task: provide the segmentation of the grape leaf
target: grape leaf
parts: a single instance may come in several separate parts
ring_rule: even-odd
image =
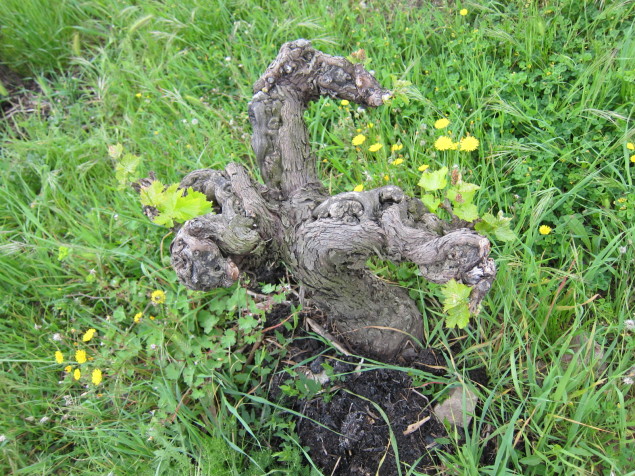
[[[424,171],[418,184],[421,187],[426,191],[431,191],[443,189],[447,186],[447,181],[448,167],[443,167],[437,171],[433,172],[428,171]]]
[[[421,198],[421,200],[424,204],[429,210],[431,212],[435,214],[437,210],[441,202],[442,201],[434,196],[435,195],[429,194],[424,194]]]
[[[119,189],[124,189],[135,175],[136,175],[137,169],[141,161],[141,157],[131,154],[125,154],[121,159],[116,162],[115,171],[115,176],[119,184]]]
[[[446,324],[446,328],[454,328],[455,326],[461,329],[465,328],[469,322],[470,314],[469,309],[467,304],[463,304],[458,306],[454,307],[447,311]]]
[[[194,217],[206,214],[212,211],[212,206],[203,193],[193,190],[191,187],[187,189],[187,195],[183,195],[183,191],[181,189],[181,195],[177,196],[175,210],[175,220],[182,222],[189,220]]]
[[[441,287],[441,291],[443,295],[443,308],[447,315],[446,320],[446,327],[450,328],[457,327],[461,329],[467,326],[470,317],[469,304],[469,299],[472,289],[471,287],[458,282],[452,279]]]
[[[454,203],[467,205],[472,203],[475,195],[476,191],[480,189],[480,186],[471,183],[461,182],[448,189],[447,194],[447,198]]]
[[[480,233],[491,237],[492,235],[497,239],[501,241],[512,241],[517,239],[516,235],[510,227],[511,217],[504,217],[502,211],[499,212],[497,217],[489,213],[485,213],[481,220],[475,226],[475,230]]]
[[[452,278],[440,288],[444,298],[443,300],[444,308],[443,306],[444,311],[448,311],[450,309],[463,303],[467,303],[472,289],[471,287],[458,282]]]
[[[161,203],[164,186],[160,181],[153,181],[151,185],[141,190],[140,197],[142,205],[147,206],[151,206],[157,208],[159,203]]]
[[[154,181],[152,184],[141,191],[141,201],[143,205],[155,207],[160,214],[153,220],[155,224],[173,227],[175,222],[184,222],[198,216],[203,215],[212,211],[212,204],[208,201],[203,193],[195,191],[189,187],[185,196],[184,190],[178,188],[178,184],[173,184],[166,188],[160,181]]]
[[[459,218],[466,221],[471,222],[479,218],[477,206],[474,204],[469,203],[465,204],[455,205],[453,208],[453,214]]]

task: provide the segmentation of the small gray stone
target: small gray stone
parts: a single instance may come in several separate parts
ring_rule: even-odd
[[[451,390],[448,398],[440,404],[436,405],[433,411],[437,419],[443,423],[446,419],[451,425],[463,427],[464,423],[468,425],[474,413],[478,399],[474,393],[465,386],[457,386]],[[465,419],[463,416],[465,413]]]

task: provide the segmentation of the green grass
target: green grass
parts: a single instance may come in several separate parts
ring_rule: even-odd
[[[635,333],[624,326],[634,316],[635,164],[626,143],[635,142],[635,70],[634,3],[630,1],[468,2],[414,7],[407,1],[353,3],[345,10],[340,2],[174,1],[60,1],[55,9],[40,0],[0,2],[0,61],[36,81],[42,91],[31,97],[32,111],[12,114],[0,128],[0,396],[1,472],[19,474],[317,474],[298,446],[292,424],[272,405],[262,404],[263,393],[281,355],[257,350],[253,364],[245,360],[251,343],[232,331],[251,324],[240,311],[251,300],[237,289],[192,294],[179,286],[170,268],[167,231],[146,221],[134,192],[119,189],[107,146],[122,143],[126,151],[143,157],[139,177],[153,169],[164,183],[176,182],[190,170],[241,161],[257,173],[250,147],[247,108],[252,85],[285,41],[305,37],[328,53],[346,55],[363,47],[381,84],[393,88],[400,79],[411,83],[406,100],[364,113],[324,98],[312,106],[306,116],[322,176],[332,193],[390,183],[418,196],[419,166],[460,166],[465,180],[481,185],[476,201],[481,212],[504,210],[518,236],[517,241],[492,243],[499,274],[480,314],[465,331],[446,331],[436,290],[406,267],[376,265],[385,276],[409,287],[424,309],[426,345],[447,350],[458,338],[462,349],[450,362],[449,383],[464,380],[468,369],[485,366],[491,384],[475,388],[484,408],[454,453],[442,455],[447,468],[461,467],[464,474],[634,474],[635,390],[623,380],[635,372]],[[434,140],[451,129],[454,139],[471,134],[481,141],[477,152],[435,151]],[[576,335],[589,336],[604,352],[594,360],[592,346],[583,347],[567,369],[558,364]],[[91,356],[78,383],[63,372],[78,347]],[[497,447],[495,462],[480,463],[487,442]],[[150,292],[159,289],[167,292],[166,304],[150,305]],[[105,380],[97,387],[89,381],[91,369],[102,368]],[[358,152],[350,143],[359,130],[369,137]],[[433,123],[443,116],[452,122],[445,131],[434,130]],[[80,338],[88,328],[97,328],[97,337],[85,344]],[[377,154],[366,150],[375,141],[385,145]],[[53,360],[56,349],[65,353],[63,366]],[[554,229],[548,236],[537,231],[544,223]],[[275,437],[283,446],[271,449],[266,442]],[[389,150],[395,142],[405,145],[398,153]]]

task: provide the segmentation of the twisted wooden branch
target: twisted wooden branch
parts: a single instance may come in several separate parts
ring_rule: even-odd
[[[303,114],[309,102],[323,95],[351,101],[370,107],[380,106],[389,94],[364,67],[313,49],[307,40],[298,40],[283,45],[278,56],[255,84],[249,114],[253,127],[252,144],[265,184],[254,183],[244,168],[237,164],[229,164],[224,171],[202,170],[191,173],[181,183],[182,188],[190,187],[205,194],[217,206],[217,214],[195,218],[180,228],[172,245],[172,263],[182,283],[193,289],[209,289],[216,286],[228,286],[238,278],[239,272],[262,265],[264,259],[282,261],[303,286],[316,304],[325,310],[345,337],[358,351],[383,359],[392,359],[407,346],[423,338],[422,317],[406,290],[379,279],[365,267],[370,256],[378,256],[398,262],[407,261],[416,263],[424,277],[439,284],[454,278],[472,286],[471,307],[475,311],[494,280],[495,266],[489,255],[489,241],[472,230],[461,228],[459,222],[445,223],[429,212],[420,201],[406,196],[399,187],[389,186],[363,192],[349,192],[330,197],[317,176],[315,158],[311,151]]]

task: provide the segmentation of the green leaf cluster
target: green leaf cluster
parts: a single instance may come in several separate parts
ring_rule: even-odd
[[[115,161],[115,177],[118,183],[118,189],[122,190],[129,186],[130,182],[137,176],[137,170],[141,162],[141,158],[139,156],[128,153],[124,154],[124,150],[122,144],[118,143],[116,145],[110,146],[108,148],[110,158]]]
[[[436,171],[427,170],[423,172],[418,184],[424,191],[421,200],[432,213],[436,213],[443,200],[447,200],[452,208],[452,214],[461,219],[470,222],[478,221],[475,225],[475,229],[479,232],[502,241],[509,241],[514,240],[516,236],[510,227],[511,218],[505,218],[500,210],[497,217],[487,212],[481,219],[478,212],[478,208],[474,202],[476,192],[482,187],[472,183],[464,182],[459,178],[453,181],[448,188],[448,167],[443,167]]]
[[[212,204],[208,201],[203,193],[195,191],[190,187],[186,191],[178,187],[178,184],[173,184],[167,187],[163,185],[160,181],[154,181],[151,185],[141,191],[141,201],[143,205],[151,206],[157,209],[160,214],[152,220],[156,224],[168,227],[173,227],[175,222],[182,223],[195,217],[212,212]]]
[[[511,221],[511,217],[504,217],[503,212],[499,211],[496,217],[489,213],[484,214],[481,220],[475,226],[476,231],[489,237],[494,237],[501,241],[512,241],[517,238],[515,233],[510,227]]]
[[[446,327],[451,328],[457,327],[461,329],[465,328],[469,322],[470,315],[469,306],[469,299],[472,289],[471,287],[458,282],[453,279],[441,286],[441,292],[443,296],[443,308],[447,315],[446,320]]]

